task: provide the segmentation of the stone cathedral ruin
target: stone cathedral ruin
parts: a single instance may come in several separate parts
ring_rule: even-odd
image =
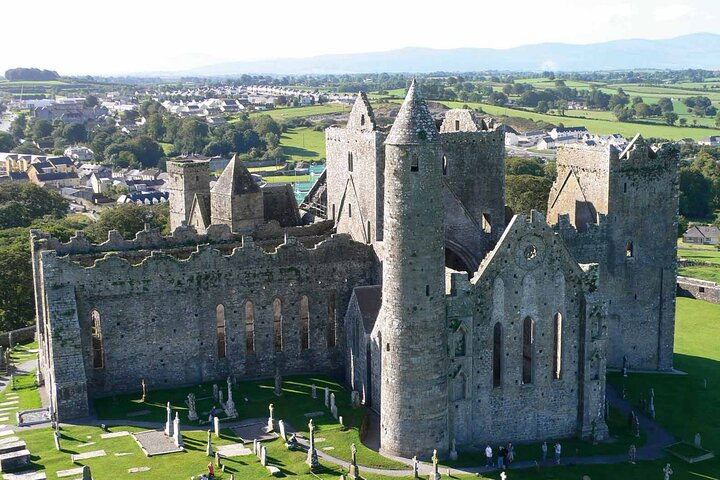
[[[42,381],[60,421],[88,415],[94,397],[139,391],[141,378],[157,388],[171,388],[234,377],[240,379],[309,372],[341,377],[366,406],[380,414],[380,451],[406,457],[448,454],[454,443],[460,448],[500,441],[516,442],[573,436],[602,438],[608,434],[604,419],[606,367],[672,370],[676,264],[677,151],[671,144],[654,151],[639,135],[622,152],[612,146],[577,146],[561,148],[557,158],[558,175],[550,195],[547,219],[541,214],[506,216],[504,177],[504,126],[465,110],[448,110],[442,120],[433,119],[414,81],[391,129],[379,128],[366,95],[359,95],[346,126],[326,129],[327,169],[299,209],[285,188],[259,188],[239,161],[232,160],[211,189],[205,160],[169,161],[172,236],[144,230],[128,241],[111,231],[107,242],[95,246],[79,234],[66,244],[36,230],[31,235]]]

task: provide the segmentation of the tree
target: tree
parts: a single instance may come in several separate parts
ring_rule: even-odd
[[[677,121],[679,117],[676,113],[670,111],[666,112],[665,112],[663,116],[665,121],[667,125],[674,125]]]
[[[678,215],[678,227],[677,236],[680,237],[688,230],[689,224],[688,220],[682,215]]]
[[[159,141],[162,139],[166,132],[162,115],[158,113],[153,113],[148,117],[147,122],[145,127],[148,135],[154,140]]]
[[[680,170],[680,179],[679,186],[680,190],[679,203],[679,210],[682,215],[692,218],[705,217],[710,213],[710,202],[712,195],[712,182],[703,175],[701,171],[693,167],[682,167]]]
[[[557,110],[560,116],[564,116],[566,111],[568,107],[568,101],[562,98],[555,101],[555,107]]]
[[[545,212],[547,208],[548,198],[552,183],[547,177],[543,177],[530,175],[510,175],[506,177],[506,204],[516,213],[529,214],[532,209]]]
[[[87,236],[93,241],[99,243],[106,240],[109,230],[117,230],[125,239],[133,239],[136,233],[144,229],[146,223],[151,228],[158,228],[166,233],[169,229],[169,211],[167,204],[154,206],[148,206],[133,204],[121,204],[115,208],[104,210],[98,220],[85,229]]]
[[[17,145],[12,135],[6,132],[0,131],[0,152],[8,152],[13,149]]]
[[[18,145],[12,149],[13,153],[25,154],[34,155],[40,155],[43,153],[41,149],[39,149],[36,145],[29,141],[25,141],[24,143]]]
[[[496,106],[505,106],[508,101],[508,96],[501,92],[494,92],[488,96],[488,102]]]
[[[279,136],[281,135],[282,131],[279,125],[273,118],[268,115],[258,115],[260,116],[252,117],[251,120],[252,128],[262,137],[268,133],[273,133]]]
[[[718,113],[715,118],[715,125],[718,127],[720,127],[720,113]]]
[[[621,105],[617,105],[613,108],[613,112],[619,122],[627,122],[632,120],[633,114],[633,110],[627,107]]]
[[[680,126],[686,126],[687,122],[687,119],[685,118],[680,118],[679,121]]]
[[[29,226],[32,221],[47,215],[58,217],[63,215],[67,208],[67,202],[55,191],[48,190],[31,183],[17,183],[13,182],[0,184],[0,206],[5,210],[0,216],[0,229]]]
[[[145,168],[158,166],[157,165],[160,159],[164,154],[161,146],[147,135],[140,135],[128,142],[130,148],[135,157],[140,163]]]
[[[42,119],[36,119],[32,124],[31,130],[33,138],[37,140],[50,136],[53,132],[53,125],[49,121]]]
[[[666,97],[663,97],[659,99],[657,103],[660,107],[661,108],[663,113],[670,112],[674,111],[674,106],[672,101],[671,99]]]
[[[507,176],[514,175],[522,175],[543,176],[544,172],[543,165],[538,161],[532,158],[524,157],[508,157],[505,163],[506,169],[505,171]]]
[[[15,140],[19,140],[25,137],[25,130],[27,126],[27,117],[24,113],[18,115],[11,124],[10,132]]]
[[[99,100],[97,96],[93,95],[89,95],[85,97],[84,102],[84,106],[90,108],[94,107],[98,105],[99,105]]]
[[[70,144],[75,144],[87,141],[87,131],[85,125],[82,123],[77,122],[73,122],[66,125],[63,129],[62,137]]]
[[[175,144],[179,151],[186,153],[190,153],[201,152],[207,144],[209,131],[208,125],[204,122],[196,118],[186,118],[181,120],[180,126],[177,133]]]
[[[539,113],[546,113],[549,111],[549,107],[547,102],[543,100],[538,102],[536,107],[535,110]]]

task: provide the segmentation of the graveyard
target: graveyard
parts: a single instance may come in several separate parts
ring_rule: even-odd
[[[29,451],[29,463],[16,469],[38,475],[22,477],[4,473],[2,479],[81,478],[83,466],[89,466],[95,480],[122,478],[158,479],[198,477],[213,462],[217,479],[312,478],[338,478],[349,473],[349,466],[364,479],[413,478],[412,461],[384,457],[360,441],[368,426],[368,413],[364,406],[353,405],[349,391],[333,379],[310,375],[296,375],[251,381],[206,383],[183,389],[163,390],[146,384],[144,402],[141,384],[136,394],[96,399],[93,418],[74,424],[61,424],[57,444],[53,428],[47,424],[21,428],[14,423],[16,408],[34,407],[39,400],[38,390],[31,382],[16,379],[15,389],[10,384],[0,398],[7,416],[1,417],[0,450]],[[640,434],[637,438],[624,412],[615,405],[609,410],[610,441],[596,444],[570,439],[548,439],[549,446],[559,440],[564,448],[560,466],[554,466],[551,453],[544,465],[540,460],[540,443],[516,445],[515,462],[505,474],[506,479],[548,480],[553,479],[665,478],[663,470],[669,462],[673,478],[719,479],[720,461],[716,457],[689,464],[689,459],[703,457],[699,452],[717,452],[720,448],[720,326],[720,306],[697,300],[678,298],[675,355],[676,374],[661,374],[609,372],[608,383],[640,416]],[[484,451],[460,452],[457,460],[439,460],[438,471],[443,478],[501,478],[498,470],[485,471]],[[648,426],[650,395],[657,425],[673,438],[672,445],[657,445]],[[419,464],[419,478],[429,478],[434,470],[428,454]],[[628,463],[628,445],[635,444],[638,452],[636,465]],[[230,391],[237,415],[229,419],[221,405],[227,409]],[[310,419],[313,425],[314,454],[308,455]],[[144,447],[141,432],[156,431]],[[217,410],[217,425],[207,419],[214,406]],[[26,345],[15,352],[29,351]],[[296,444],[294,451],[285,444]],[[356,458],[355,467],[347,464]],[[271,415],[273,429],[268,430]]]

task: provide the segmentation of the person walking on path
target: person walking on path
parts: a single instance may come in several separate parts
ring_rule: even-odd
[[[561,452],[561,446],[559,442],[557,443],[556,443],[554,448],[555,456],[555,461],[556,465],[559,465],[560,464]]]
[[[542,444],[541,448],[542,452],[542,460],[543,464],[545,464],[547,459],[547,450],[548,452],[547,442],[544,441]]]
[[[211,461],[208,465],[208,479],[210,480],[214,480],[214,467]]]
[[[485,451],[486,459],[486,466],[488,467],[492,467],[494,466],[493,461],[493,452],[492,447],[488,444],[486,447]]]

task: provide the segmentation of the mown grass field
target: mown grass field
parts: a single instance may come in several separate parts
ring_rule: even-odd
[[[720,283],[720,251],[715,246],[703,245],[691,245],[678,242],[678,258],[685,259],[691,261],[707,263],[711,265],[700,265],[684,266],[679,268],[678,274],[683,276],[701,279]]]
[[[280,145],[290,161],[317,161],[325,158],[326,154],[325,145],[325,136],[323,131],[317,131],[312,128],[306,127],[287,130],[289,131],[283,133],[280,139]]]
[[[266,115],[270,115],[273,119],[278,120],[301,117],[309,117],[319,115],[343,112],[349,112],[350,107],[338,104],[326,104],[322,105],[316,105],[304,107],[297,107],[277,108],[264,111],[251,112],[249,116]]]

